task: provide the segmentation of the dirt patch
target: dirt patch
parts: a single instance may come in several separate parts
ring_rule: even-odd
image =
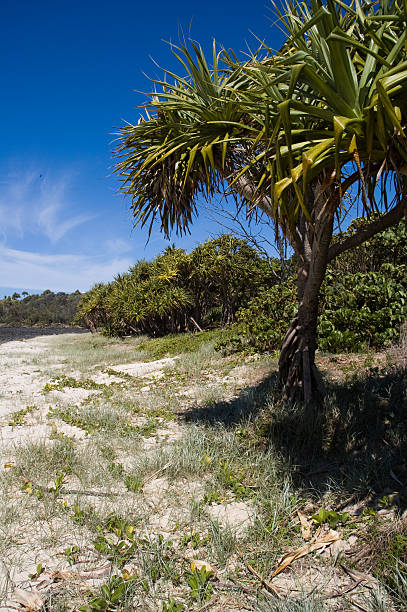
[[[113,383],[121,383],[123,382],[123,378],[103,372],[98,372],[98,373],[92,376],[91,377],[91,378],[95,383],[100,384],[104,384],[109,385]]]
[[[165,358],[150,362],[136,362],[113,366],[111,369],[119,373],[123,373],[131,376],[135,378],[152,378],[159,379],[164,375],[163,368],[168,368],[174,365],[178,356],[173,358]]]
[[[3,452],[7,452],[11,445],[14,449],[17,444],[23,444],[27,442],[34,442],[44,440],[50,445],[54,442],[49,438],[53,431],[52,426],[46,423],[34,423],[15,427],[7,426],[0,428],[0,445]],[[82,430],[74,426],[69,425],[65,423],[58,424],[58,434],[73,437],[78,440],[86,439],[86,433]]]
[[[317,353],[316,358],[316,363],[321,372],[334,382],[342,382],[349,379],[370,368],[384,368],[388,363],[388,358],[387,353],[358,354],[341,354],[329,355]]]
[[[367,610],[366,606],[372,598],[372,591],[378,591],[379,583],[370,576],[350,571],[345,572],[341,567],[333,567],[316,562],[315,559],[304,559],[297,562],[292,568],[273,579],[272,584],[280,593],[280,597],[284,597],[290,594],[297,593],[303,596],[309,596],[313,594],[316,599],[324,599],[328,610]],[[344,601],[349,605],[344,609]],[[389,612],[393,610],[390,603]]]
[[[251,364],[245,365],[247,364],[236,366],[223,378],[223,382],[236,385],[238,388],[256,385],[263,381],[270,372],[270,366],[268,363],[255,367]]]
[[[253,509],[250,505],[244,502],[236,502],[238,501],[227,504],[222,504],[210,505],[207,510],[212,519],[218,521],[221,526],[225,528],[228,527],[237,534],[242,534],[247,529],[250,524],[254,514]]]

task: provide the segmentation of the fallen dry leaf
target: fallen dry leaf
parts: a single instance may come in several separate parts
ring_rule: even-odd
[[[22,605],[26,611],[35,611],[40,610],[43,606],[43,601],[39,593],[35,590],[29,591],[20,589],[16,589],[12,596],[14,601]]]
[[[301,533],[305,541],[311,540],[312,536],[312,526],[311,524],[303,513],[297,510],[297,514],[300,521],[301,531]]]
[[[216,577],[217,572],[215,568],[208,562],[195,559],[191,561],[191,567],[192,571],[195,571],[200,572],[202,568],[205,568],[205,571],[212,574],[212,577]]]
[[[57,570],[53,572],[52,572],[51,576],[53,581],[55,582],[62,581],[69,581],[73,579],[71,578],[75,578],[75,573],[71,572]]]
[[[307,555],[314,551],[328,546],[334,542],[340,539],[340,535],[331,529],[330,531],[320,536],[302,547],[299,548],[294,551],[288,553],[283,556],[280,564],[272,574],[272,578],[280,573],[295,560]]]
[[[47,575],[42,575],[40,581],[35,581],[35,588],[39,591],[46,589],[53,583],[53,579],[51,575],[49,574]]]
[[[91,578],[96,579],[101,578],[107,576],[111,573],[111,565],[112,564],[108,563],[100,567],[90,570],[85,570],[81,572],[76,574],[77,577],[84,579],[89,579]]]

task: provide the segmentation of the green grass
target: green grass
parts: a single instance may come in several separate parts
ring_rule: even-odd
[[[173,334],[158,338],[150,339],[139,344],[138,349],[145,352],[146,357],[150,360],[154,360],[178,355],[188,353],[193,353],[200,349],[203,345],[207,344],[214,345],[222,336],[222,330],[207,331],[194,333]]]
[[[11,415],[9,420],[8,425],[12,427],[21,426],[26,424],[26,417],[32,413],[37,407],[34,405],[32,405],[15,412]]]

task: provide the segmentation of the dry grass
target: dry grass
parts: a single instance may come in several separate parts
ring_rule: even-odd
[[[401,327],[399,342],[391,347],[388,352],[391,360],[398,368],[407,368],[407,322]]]
[[[28,415],[26,424],[2,427],[3,434],[15,436],[0,473],[1,586],[4,600],[11,597],[15,587],[38,588],[46,610],[96,610],[100,596],[111,610],[292,610],[381,609],[402,609],[407,600],[403,586],[402,555],[379,558],[372,552],[395,541],[404,544],[403,521],[391,532],[388,521],[402,515],[406,500],[394,477],[402,483],[405,449],[406,374],[391,358],[366,356],[345,373],[346,385],[329,374],[338,372],[338,358],[323,357],[329,390],[324,406],[306,413],[298,406],[288,410],[273,395],[275,361],[271,356],[245,362],[245,357],[221,358],[213,349],[214,338],[176,338],[172,354],[182,355],[154,380],[111,373],[112,366],[168,355],[169,341],[149,343],[144,337],[119,342],[86,335],[35,339],[41,351],[32,354],[43,391],[37,409]],[[296,510],[300,510],[308,520],[322,508],[351,514],[350,524],[337,524],[343,548],[333,555],[312,553],[272,580],[281,593],[277,599],[266,586],[284,551],[305,545]],[[348,592],[353,579],[346,573],[356,566],[380,579],[371,586],[364,580]],[[209,563],[216,571],[216,577],[192,572],[191,562],[194,558]],[[27,365],[11,356],[10,363],[17,378]],[[373,562],[367,567],[357,555],[367,545]],[[394,567],[402,576],[396,585],[387,579]],[[115,588],[120,591],[114,604]]]

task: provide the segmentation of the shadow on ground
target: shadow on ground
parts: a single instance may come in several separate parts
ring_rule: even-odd
[[[180,415],[188,422],[211,424],[220,423],[228,427],[231,427],[241,423],[249,418],[255,417],[264,407],[268,403],[274,392],[277,380],[277,373],[273,372],[258,384],[246,387],[241,391],[237,397],[230,401],[212,402],[190,408]]]
[[[186,412],[182,416],[187,421],[210,425],[220,423],[227,427],[243,426],[249,419],[253,425],[254,441],[260,453],[272,446],[285,460],[290,469],[295,485],[318,497],[327,490],[338,489],[344,499],[355,501],[368,498],[372,500],[397,492],[397,501],[403,510],[407,507],[407,368],[380,370],[375,368],[345,383],[335,383],[327,381],[327,395],[322,406],[315,407],[287,406],[275,399],[276,376],[275,372],[257,386],[245,388],[233,401],[208,404]]]

